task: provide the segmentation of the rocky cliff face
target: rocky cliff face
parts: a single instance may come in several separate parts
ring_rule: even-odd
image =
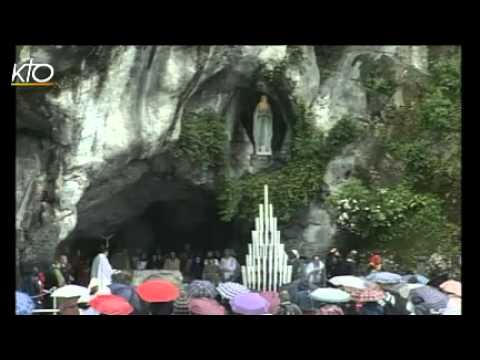
[[[189,187],[196,186],[215,191],[212,175],[199,164],[192,164],[186,159],[177,159],[170,156],[181,133],[185,113],[211,109],[225,118],[225,131],[229,140],[225,152],[228,159],[227,173],[234,177],[256,170],[248,160],[254,149],[242,120],[254,94],[262,85],[257,76],[259,68],[270,69],[288,58],[293,48],[288,46],[115,46],[85,47],[67,46],[18,47],[17,64],[31,57],[38,62],[52,64],[60,88],[34,93],[29,90],[17,90],[17,223],[19,250],[22,261],[50,261],[56,246],[74,231],[86,235],[97,236],[140,214],[153,202],[166,199],[175,200],[188,196]],[[283,122],[283,134],[279,142],[285,151],[291,131],[290,115],[293,97],[310,106],[315,115],[316,125],[327,133],[343,115],[350,114],[369,119],[378,112],[378,103],[369,98],[362,84],[362,66],[383,62],[394,76],[400,77],[402,67],[411,66],[426,72],[426,46],[362,46],[340,47],[331,58],[324,47],[301,46],[302,61],[287,64],[287,77],[295,84],[289,93],[285,94],[274,88],[261,89],[269,94]],[[327,209],[321,204],[311,204],[302,221],[284,233],[293,246],[305,246],[313,251],[324,248],[330,244],[335,231]],[[332,192],[368,155],[364,145],[357,144],[329,164],[325,181]],[[395,105],[402,105],[404,89],[398,88],[392,98]]]

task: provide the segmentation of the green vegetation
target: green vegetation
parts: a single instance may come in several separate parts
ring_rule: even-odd
[[[390,116],[399,120],[394,122],[390,129],[382,134],[385,145],[395,159],[402,162],[405,166],[405,178],[417,191],[434,193],[445,202],[445,207],[451,221],[459,222],[461,193],[461,109],[460,86],[460,57],[458,53],[452,56],[430,64],[430,80],[426,87],[425,94],[418,104],[411,104],[403,109],[395,111]]]
[[[344,146],[356,140],[361,134],[361,130],[352,119],[345,118],[340,121],[325,139],[324,134],[315,128],[312,121],[312,115],[304,105],[299,105],[297,119],[293,131],[291,160],[282,169],[268,170],[252,175],[246,175],[237,180],[227,180],[224,184],[224,188],[219,197],[222,220],[229,221],[235,216],[249,220],[257,214],[258,206],[263,200],[263,185],[269,184],[271,200],[275,205],[275,210],[280,222],[287,223],[298,209],[309,204],[321,191],[326,166],[331,158],[339,153]]]
[[[415,258],[411,255],[430,254],[435,251],[448,256],[459,255],[461,179],[461,141],[460,58],[458,53],[440,60],[432,61],[430,65],[430,79],[426,85],[422,97],[400,109],[388,111],[386,115],[388,122],[381,127],[377,140],[390,159],[402,164],[401,183],[381,188],[369,181],[354,179],[344,186],[328,200],[338,211],[337,223],[345,230],[355,235],[364,245],[371,244],[375,247],[383,246],[397,249],[405,264]]]
[[[290,79],[285,76],[286,69],[289,67],[296,67],[300,66],[300,71],[303,70],[301,66],[302,62],[304,59],[303,51],[301,46],[288,46],[287,51],[288,51],[287,56],[276,64],[272,69],[268,69],[265,67],[260,67],[258,76],[263,79],[273,88],[286,90],[290,92],[294,88],[294,84]]]
[[[379,94],[385,95],[389,97],[392,96],[397,86],[395,79],[395,75],[393,71],[393,65],[387,56],[383,56],[376,60],[369,55],[360,55],[357,59],[362,61],[361,70],[361,81],[364,87],[375,96]]]
[[[201,164],[210,169],[217,169],[222,168],[225,164],[225,149],[227,142],[227,135],[224,126],[224,122],[222,118],[212,111],[205,111],[199,114],[191,113],[185,114],[182,121],[182,130],[177,144],[174,151],[174,157],[188,159],[193,163]]]

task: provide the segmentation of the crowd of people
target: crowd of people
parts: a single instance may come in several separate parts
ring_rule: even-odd
[[[208,251],[204,254],[193,252],[188,244],[178,256],[173,251],[164,256],[158,249],[148,257],[139,251],[130,257],[126,251],[118,252],[110,257],[107,247],[102,246],[91,263],[77,251],[70,262],[65,254],[59,255],[47,273],[40,272],[36,266],[24,282],[23,291],[33,299],[36,308],[52,308],[52,303],[47,290],[65,287],[72,283],[88,289],[88,294],[76,297],[74,301],[65,301],[60,306],[61,314],[99,315],[109,301],[117,302],[123,301],[124,314],[118,313],[119,304],[115,303],[116,315],[139,314],[150,315],[224,315],[228,314],[247,315],[374,315],[397,314],[405,315],[444,314],[459,314],[461,307],[461,291],[457,282],[450,280],[448,274],[428,274],[432,279],[411,270],[397,275],[385,269],[381,252],[375,250],[370,256],[367,264],[360,263],[357,250],[345,251],[343,257],[338,248],[332,248],[324,258],[316,254],[310,259],[303,256],[296,250],[289,251],[289,263],[292,267],[292,282],[273,292],[255,292],[241,284],[241,266],[232,250],[226,249],[222,256],[220,251]],[[177,271],[182,273],[184,281],[180,287],[165,280],[152,280],[135,287],[128,283],[113,282],[113,275],[117,272],[131,268],[141,270],[149,269]],[[101,299],[105,299],[103,305],[95,304]],[[362,284],[357,289],[354,281]],[[249,306],[242,307],[242,301]]]

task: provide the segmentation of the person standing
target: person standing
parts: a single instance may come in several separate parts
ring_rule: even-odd
[[[38,267],[34,266],[32,273],[29,278],[28,281],[29,286],[26,292],[32,297],[35,303],[37,308],[43,308],[43,297],[44,283],[44,279],[42,282],[42,274],[44,274],[39,271]]]
[[[176,253],[172,251],[169,255],[165,260],[163,269],[165,270],[176,271],[180,271],[180,260],[176,255]]]
[[[211,282],[217,285],[220,283],[221,279],[221,275],[220,264],[219,260],[215,258],[214,253],[213,251],[208,251],[207,254],[206,258],[204,262],[203,279]]]
[[[356,250],[351,250],[348,255],[345,261],[345,275],[359,276],[357,257],[358,253]]]
[[[276,315],[303,315],[302,311],[299,306],[291,302],[289,292],[283,289],[280,293],[280,303],[279,310]]]
[[[240,267],[238,262],[234,256],[233,258],[231,251],[228,249],[226,249],[223,257],[220,263],[220,268],[222,272],[222,278],[224,282],[233,281],[235,280],[235,277],[238,272],[239,267]]]
[[[161,255],[158,250],[157,252],[152,255],[152,257],[149,262],[147,268],[151,270],[154,269],[162,269],[163,264]]]
[[[48,284],[52,287],[60,288],[66,285],[66,280],[62,271],[62,264],[60,260],[60,258],[57,258],[55,262],[51,265],[52,284]]]
[[[338,259],[336,258],[335,254],[337,251],[337,249],[336,248],[332,248],[329,252],[326,257],[325,266],[326,264],[326,274],[328,278],[334,277],[332,275],[337,264]]]
[[[192,280],[199,280],[203,278],[204,263],[203,262],[201,257],[199,256],[195,256],[192,265],[190,269],[190,275]]]
[[[108,253],[109,255],[108,248],[104,245],[102,245],[97,255],[94,259],[92,264],[91,273],[91,278],[94,278],[98,279],[99,289],[103,289],[109,286],[112,282],[112,276],[114,271],[108,259]]]
[[[77,250],[76,256],[72,262],[73,276],[76,284],[86,287],[89,282],[89,268],[87,259],[83,255],[80,250]]]
[[[374,251],[371,256],[369,260],[369,267],[372,272],[380,271],[382,268],[382,259],[379,251]]]
[[[289,263],[292,267],[292,280],[295,280],[303,278],[305,274],[305,264],[301,258],[299,253],[297,249],[292,249],[290,252],[290,256]]]
[[[180,261],[180,271],[184,274],[188,276],[189,274],[191,264],[193,255],[191,249],[190,243],[186,243],[184,246],[184,250],[180,255],[179,257]]]
[[[313,258],[313,261],[308,264],[305,269],[305,275],[308,281],[310,288],[315,287],[321,287],[325,286],[326,282],[325,267],[324,263],[320,260],[320,256],[316,254]]]
[[[68,259],[67,255],[63,254],[64,255],[60,255],[60,271],[61,271],[64,278],[66,284],[70,284],[73,283],[74,279],[72,272],[72,267],[68,260]]]

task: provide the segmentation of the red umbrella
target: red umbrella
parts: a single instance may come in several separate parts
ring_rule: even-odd
[[[385,295],[383,291],[379,289],[375,288],[369,288],[361,290],[359,289],[354,289],[350,288],[348,289],[347,289],[351,296],[354,301],[358,303],[370,302],[374,302],[379,301],[383,299]]]
[[[115,295],[97,295],[89,302],[90,306],[94,309],[102,314],[109,315],[128,315],[132,313],[134,309],[125,299],[119,296]]]
[[[158,279],[152,279],[154,280],[149,280],[143,283],[137,287],[137,292],[141,299],[147,302],[152,303],[158,303],[175,301],[180,295],[180,290],[172,283],[166,280]]]

